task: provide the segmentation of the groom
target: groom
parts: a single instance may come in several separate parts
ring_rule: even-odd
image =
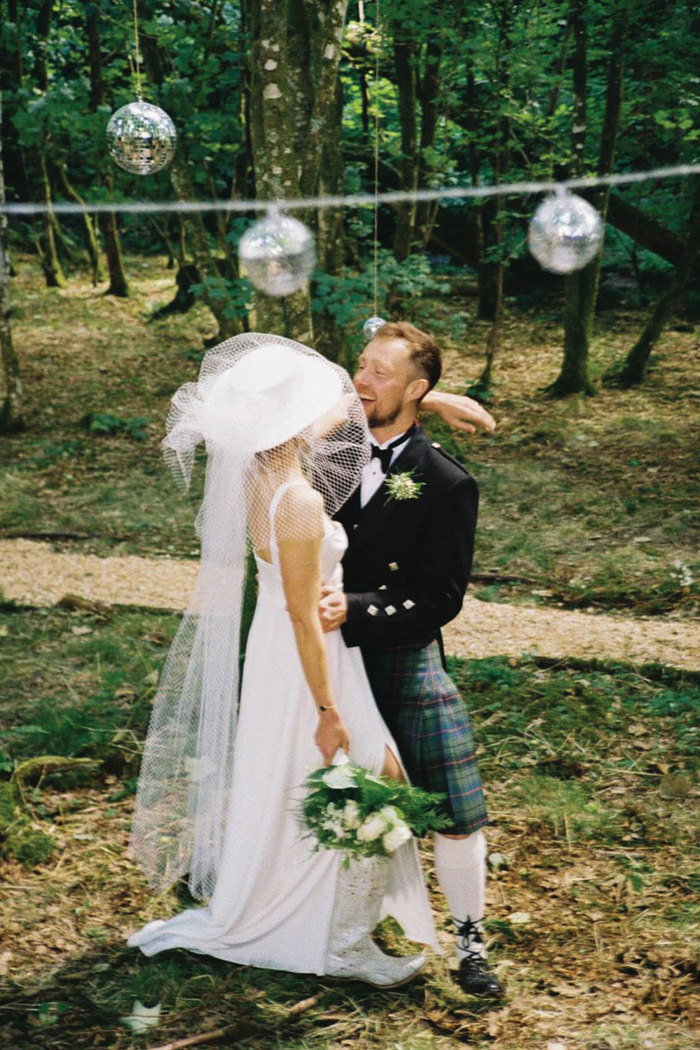
[[[405,321],[385,324],[361,353],[354,382],[364,406],[372,438],[372,458],[363,471],[361,484],[336,516],[348,534],[349,546],[343,561],[345,592],[325,588],[321,602],[321,619],[325,631],[341,628],[347,645],[360,647],[376,702],[395,739],[412,784],[446,794],[453,828],[435,836],[435,864],[437,877],[455,922],[459,968],[457,978],[465,993],[499,998],[504,988],[488,966],[482,936],[487,845],[481,828],[488,822],[467,707],[443,666],[440,628],[459,613],[470,575],[479,496],[475,480],[436,443],[430,441],[414,420],[425,397],[429,404],[463,429],[475,429],[470,423],[490,429],[494,421],[474,403],[457,398],[447,407],[438,403],[449,395],[428,394],[441,375],[441,354],[433,339]],[[466,415],[459,416],[458,404],[468,406]]]

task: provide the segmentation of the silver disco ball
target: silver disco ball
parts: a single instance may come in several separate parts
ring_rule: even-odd
[[[366,320],[363,325],[362,330],[364,338],[368,341],[372,340],[379,329],[388,322],[380,316],[374,315]]]
[[[305,286],[316,264],[316,253],[312,234],[304,224],[274,209],[244,233],[239,242],[239,256],[242,269],[256,289],[271,296],[280,297],[292,294]]]
[[[528,238],[530,251],[544,269],[560,274],[569,273],[583,267],[597,255],[603,240],[604,228],[600,215],[585,199],[568,192],[558,192],[543,201],[537,209],[530,223]]]
[[[107,142],[110,154],[117,164],[125,170],[134,174],[147,175],[161,170],[172,160],[176,145],[176,130],[172,120],[164,110],[152,104],[140,100],[123,106],[111,116],[106,129]]]

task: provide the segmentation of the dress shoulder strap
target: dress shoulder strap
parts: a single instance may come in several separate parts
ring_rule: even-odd
[[[289,489],[296,486],[307,485],[307,482],[302,479],[293,479],[282,484],[276,489],[270,501],[269,509],[270,543],[276,546],[275,525],[275,517],[280,502],[282,498]]]

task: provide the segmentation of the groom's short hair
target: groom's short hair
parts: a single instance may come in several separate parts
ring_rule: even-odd
[[[409,322],[403,321],[385,323],[376,334],[377,338],[400,339],[406,344],[409,350],[411,360],[420,376],[429,382],[429,390],[433,388],[440,378],[442,370],[442,362],[441,351],[431,336],[419,329]]]

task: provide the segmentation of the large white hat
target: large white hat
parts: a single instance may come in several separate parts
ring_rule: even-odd
[[[273,337],[267,337],[270,341],[255,346],[230,367],[219,373],[206,391],[203,412],[210,438],[230,439],[255,452],[272,448],[290,439],[320,418],[339,401],[344,391],[340,373],[331,363],[307,348],[297,350],[291,340],[276,342]]]

